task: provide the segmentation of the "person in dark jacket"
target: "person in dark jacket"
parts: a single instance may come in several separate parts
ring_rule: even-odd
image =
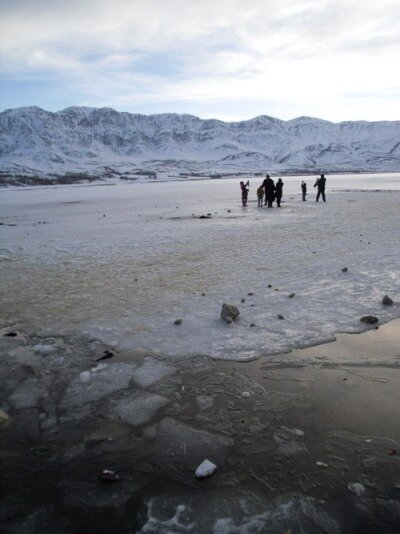
[[[314,187],[318,187],[317,192],[316,202],[318,202],[321,195],[324,202],[326,202],[325,190],[326,180],[324,174],[321,174],[319,179],[317,179],[314,185]]]
[[[270,177],[269,175],[266,175],[266,177],[264,181],[263,180],[263,185],[265,193],[265,204],[263,205],[268,205],[268,209],[273,207],[273,202],[275,198],[275,186],[274,182]]]
[[[305,201],[306,201],[307,190],[307,186],[306,182],[302,181],[301,187],[302,193],[302,200]]]
[[[248,194],[249,188],[249,179],[245,184],[242,180],[240,183],[241,190],[242,196],[242,203],[243,207],[246,207],[247,205]]]
[[[283,182],[281,178],[279,178],[275,186],[275,196],[277,203],[277,207],[281,207],[281,201],[283,193]]]

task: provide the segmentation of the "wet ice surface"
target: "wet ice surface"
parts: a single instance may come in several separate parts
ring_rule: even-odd
[[[291,531],[316,533],[397,531],[400,512],[398,501],[400,482],[398,407],[400,403],[400,324],[398,320],[358,336],[342,334],[336,342],[244,363],[214,360],[204,357],[175,359],[172,367],[170,360],[141,349],[118,353],[107,361],[95,362],[109,348],[98,341],[79,338],[44,338],[24,336],[7,337],[10,327],[0,330],[1,369],[0,405],[2,412],[0,431],[0,457],[3,479],[8,482],[1,487],[0,523],[3,532],[196,532],[235,533]],[[197,481],[194,472],[206,458],[218,467],[211,477]],[[102,469],[118,471],[120,481],[106,486],[96,478]],[[34,349],[40,343],[56,349],[44,357]]]
[[[362,331],[365,327],[358,321],[362,315],[375,314],[384,321],[399,316],[399,306],[381,308],[380,301],[386,292],[399,301],[400,287],[400,253],[398,224],[400,175],[328,177],[327,203],[315,203],[311,177],[307,178],[310,193],[306,203],[300,200],[300,178],[285,178],[283,209],[256,208],[255,189],[260,179],[252,179],[249,207],[240,207],[238,180],[212,180],[199,182],[44,188],[24,190],[4,190],[0,192],[2,250],[7,257],[0,265],[3,311],[2,324],[18,324],[24,331],[44,335],[81,333],[119,349],[146,347],[171,356],[210,355],[215,358],[248,359],[332,339],[340,331]],[[218,319],[223,302],[238,306],[241,313],[237,323],[227,325]],[[351,187],[365,192],[331,192]],[[197,217],[208,213],[213,217],[204,220]],[[176,318],[182,319],[182,325],[173,324]],[[382,191],[367,191],[379,187]]]
[[[0,329],[0,459],[2,472],[0,523],[3,532],[210,532],[221,533],[278,532],[397,532],[400,519],[400,435],[398,421],[400,398],[400,325],[398,320],[358,336],[338,335],[339,341],[282,354],[281,349],[328,339],[338,331],[366,330],[358,318],[370,312],[385,321],[398,315],[398,212],[400,193],[330,193],[327,205],[301,204],[296,190],[281,210],[257,210],[252,204],[244,214],[227,182],[196,183],[93,188],[79,188],[82,200],[73,204],[78,188],[34,190],[28,203],[25,191],[1,192],[2,220],[16,220],[17,226],[1,227],[8,259],[0,262],[1,283],[4,296]],[[239,321],[229,326],[218,319],[222,302],[236,304],[242,312]],[[195,480],[195,469],[206,459],[218,466],[216,472],[204,481]],[[120,482],[104,486],[97,479],[102,469],[118,471]],[[396,301],[393,307],[385,308],[379,303],[386,292]],[[192,219],[191,213],[208,213],[214,205],[212,220]],[[114,356],[100,362],[106,351]]]

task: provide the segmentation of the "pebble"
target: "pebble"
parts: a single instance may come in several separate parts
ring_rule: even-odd
[[[175,325],[179,325],[182,324],[182,319],[176,319],[174,322]]]
[[[295,295],[294,291],[292,294],[291,292],[288,296],[288,298],[293,298]]]
[[[385,295],[382,300],[382,305],[390,306],[393,305],[393,300],[387,295]]]
[[[378,322],[379,320],[377,317],[369,315],[370,316],[364,316],[360,318],[360,321],[366,324],[374,324]]]
[[[113,483],[118,481],[119,477],[117,473],[113,471],[105,469],[106,470],[101,471],[98,476],[99,481],[105,483]]]

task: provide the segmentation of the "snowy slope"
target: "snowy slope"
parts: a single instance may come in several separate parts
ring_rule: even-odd
[[[34,175],[53,173],[62,175],[69,172],[87,172],[99,176],[106,172],[131,173],[139,169],[174,172],[257,171],[293,172],[298,171],[377,171],[384,172],[400,170],[400,121],[369,122],[365,121],[334,123],[304,116],[287,122],[266,115],[239,122],[225,122],[217,120],[205,120],[189,115],[165,114],[148,116],[117,111],[107,108],[70,107],[54,114],[37,107],[25,107],[0,112],[0,171]]]

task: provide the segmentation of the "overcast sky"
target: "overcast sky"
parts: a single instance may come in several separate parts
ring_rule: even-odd
[[[241,120],[264,114],[286,119],[307,115],[335,121],[362,119],[369,120],[400,120],[400,0],[86,0],[0,0],[0,110],[13,107],[35,105],[54,111],[73,105],[106,106],[119,110],[145,114],[168,112],[189,113],[205,118],[213,117],[225,120]]]

